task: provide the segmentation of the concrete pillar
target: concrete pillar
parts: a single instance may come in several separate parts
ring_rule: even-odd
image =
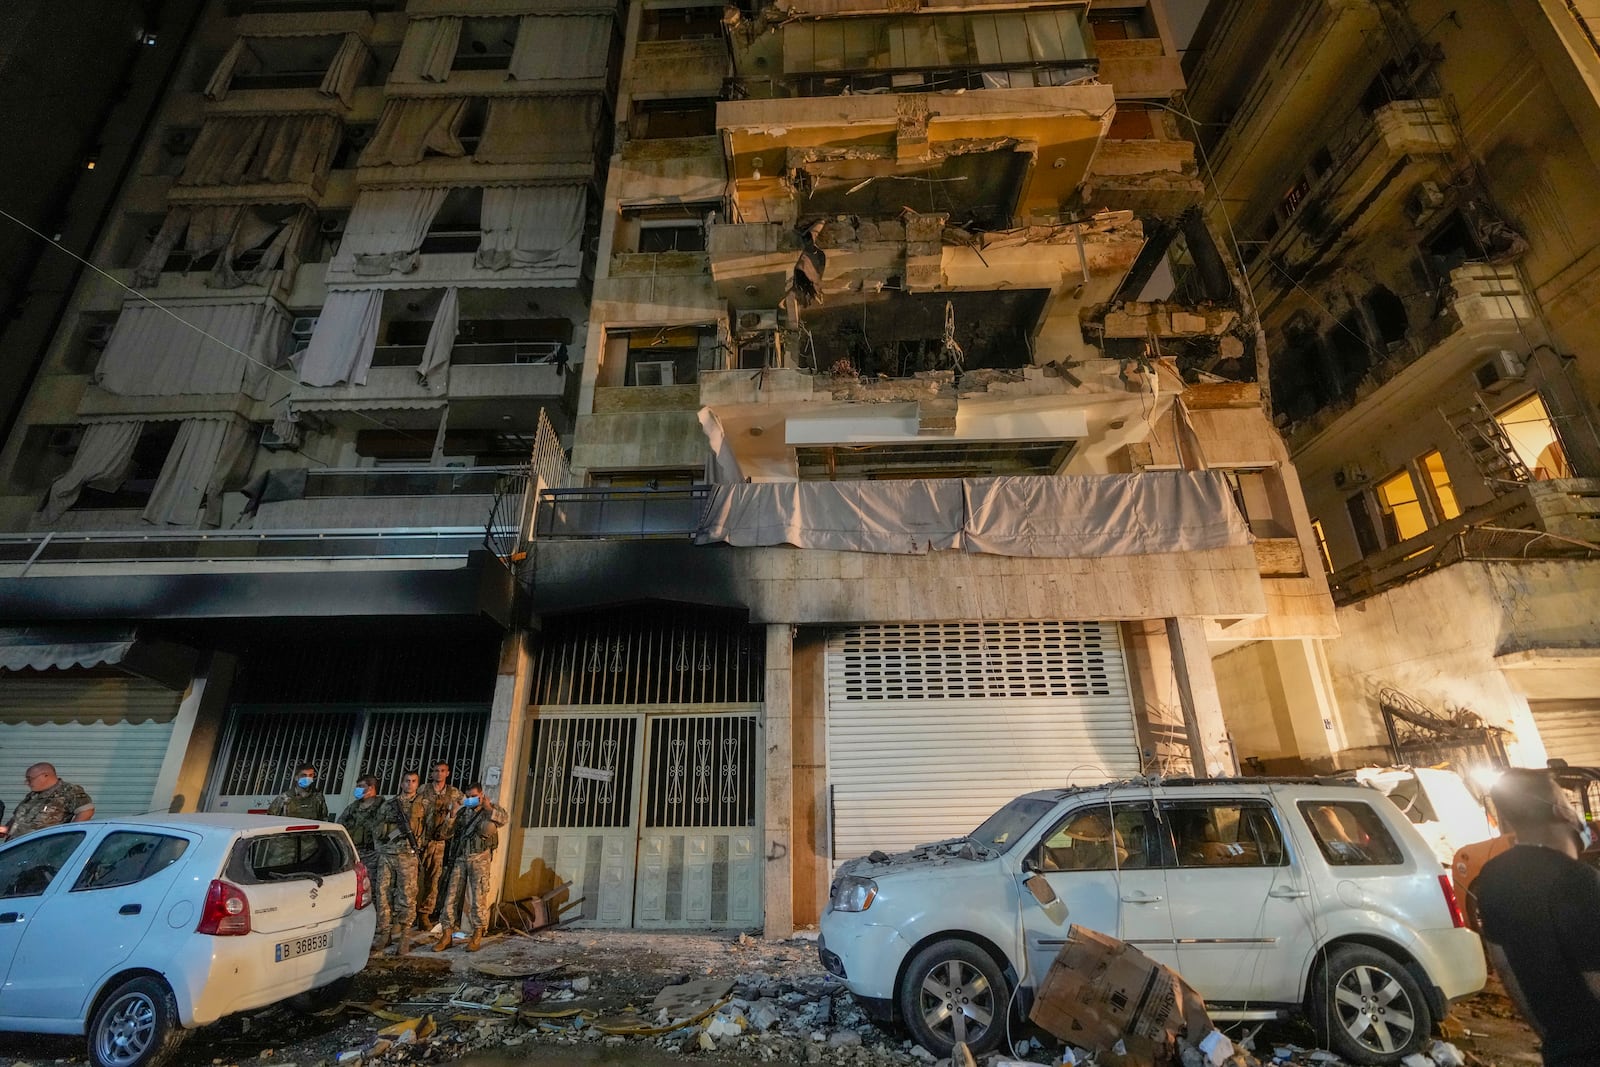
[[[499,666],[480,766],[485,795],[509,813],[509,824],[501,833],[501,846],[494,853],[492,880],[498,898],[514,843],[521,841],[521,789],[528,760],[528,707],[532,681],[532,658],[526,631],[513,629],[503,639]],[[460,781],[454,783],[463,788],[470,783]]]
[[[1195,775],[1199,777],[1224,777],[1238,774],[1237,758],[1228,736],[1207,640],[1205,620],[1200,618],[1167,618],[1166,629],[1176,678],[1178,694],[1188,734]]]
[[[1320,640],[1303,638],[1268,642],[1279,676],[1294,750],[1307,763],[1318,764],[1317,770],[1332,770],[1332,756],[1348,747],[1344,738],[1335,694]]]
[[[199,811],[205,798],[211,768],[218,754],[217,748],[223,734],[228,696],[237,663],[236,656],[214,651],[196,674],[180,704],[172,735],[152,797],[150,808],[174,813]]]
[[[817,925],[826,902],[831,873],[826,772],[826,689],[825,666],[826,631],[819,627],[801,628],[793,641],[791,708],[793,824],[791,829],[792,921],[797,928]]]
[[[793,638],[791,625],[783,623],[766,626],[765,711],[763,721],[765,742],[764,793],[764,932],[768,938],[786,938],[794,933],[792,869],[793,782],[792,689]]]

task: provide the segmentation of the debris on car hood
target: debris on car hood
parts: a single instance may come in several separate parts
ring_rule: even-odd
[[[974,862],[989,858],[985,850],[968,837],[959,837],[917,846],[911,850],[892,854],[877,851],[841,864],[838,873],[866,877],[876,877],[899,870],[931,866],[940,866],[955,862]]]

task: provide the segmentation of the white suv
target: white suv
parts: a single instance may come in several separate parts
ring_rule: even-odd
[[[1303,1011],[1336,1052],[1355,1063],[1394,1063],[1421,1046],[1452,1000],[1480,991],[1487,977],[1478,935],[1466,929],[1448,877],[1417,830],[1385,795],[1356,783],[1244,779],[1126,783],[1028,794],[1006,805],[970,835],[892,856],[877,853],[839,868],[821,924],[820,960],[879,1019],[903,1021],[921,1045],[944,1057],[958,1038],[980,1053],[1000,1043],[1016,990],[1023,1015],[1073,923],[1121,938],[1185,976],[1217,1019],[1264,1019]]]
[[[342,826],[261,815],[158,815],[70,824],[30,834],[0,849],[0,1030],[87,1035],[90,1062],[98,1067],[151,1067],[173,1050],[183,1029],[329,987],[335,995],[367,962],[375,926],[368,876]]]

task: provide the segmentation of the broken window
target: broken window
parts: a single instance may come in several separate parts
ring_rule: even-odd
[[[483,191],[481,187],[451,189],[433,219],[419,248],[421,253],[464,253],[477,251],[481,238],[481,218]]]
[[[1368,803],[1350,801],[1302,801],[1298,806],[1326,861],[1333,866],[1367,866],[1398,865],[1405,861],[1402,851],[1381,819]]]
[[[703,252],[706,248],[708,221],[718,209],[717,204],[706,203],[632,208],[623,208],[622,227],[618,240],[619,247],[639,252]]]
[[[457,50],[451,69],[456,71],[479,70],[508,70],[516,42],[519,20],[515,18],[474,18],[462,18]]]
[[[85,484],[72,506],[73,510],[102,509],[126,509],[145,508],[180,429],[180,422],[146,423],[135,446],[127,473],[120,485],[115,490],[101,490]]]
[[[1541,396],[1535,393],[1496,413],[1495,418],[1505,433],[1516,453],[1536,481],[1571,478],[1572,472],[1549,412]]]
[[[1103,805],[1072,813],[1042,840],[1030,858],[1035,868],[1043,872],[1127,870],[1159,868],[1163,865],[1160,830],[1149,803],[1128,803],[1108,806]]]
[[[675,41],[720,39],[722,35],[722,7],[702,5],[681,7],[648,9],[643,13],[639,41]]]
[[[1178,867],[1185,868],[1226,867],[1272,867],[1286,865],[1287,859],[1282,836],[1270,804],[1258,801],[1237,802],[1176,802],[1163,805],[1163,812],[1171,828]]]
[[[615,335],[626,338],[627,352],[624,384],[630,386],[664,386],[694,384],[701,369],[722,369],[722,355],[715,326],[670,326],[651,329],[641,329]]]
[[[634,100],[629,136],[635,139],[656,139],[709,136],[716,134],[716,99],[696,98]]]

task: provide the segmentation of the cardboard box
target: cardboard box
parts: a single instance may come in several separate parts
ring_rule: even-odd
[[[1128,1057],[1136,1063],[1159,1064],[1177,1062],[1177,1040],[1181,1035],[1197,1045],[1213,1028],[1201,998],[1175,973],[1120,940],[1074,925],[1038,992],[1029,1018],[1062,1041],[1094,1052],[1109,1053],[1121,1042]]]

